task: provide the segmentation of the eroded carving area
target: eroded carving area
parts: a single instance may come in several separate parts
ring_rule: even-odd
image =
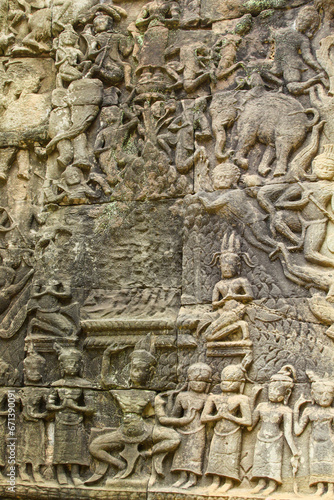
[[[334,500],[334,0],[114,0],[0,0],[0,498],[38,499],[163,500],[239,499],[296,500],[314,496]]]

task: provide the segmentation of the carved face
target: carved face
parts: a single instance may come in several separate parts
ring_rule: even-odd
[[[75,45],[77,40],[77,36],[73,33],[66,31],[65,31],[59,36],[62,45],[69,46],[73,46]]]
[[[313,172],[319,179],[324,180],[332,180],[334,176],[334,162],[330,160],[320,159],[319,160],[315,159],[312,164],[312,170]]]
[[[64,357],[60,362],[60,367],[62,372],[64,376],[75,376],[79,375],[81,367],[81,359],[78,359],[78,357]]]
[[[151,372],[151,368],[149,364],[142,360],[138,359],[132,359],[130,367],[130,378],[133,384],[134,385],[141,386],[145,386],[147,383],[150,377]]]
[[[237,183],[240,177],[240,171],[235,165],[231,164],[219,164],[213,171],[213,185],[216,190],[223,189],[228,189]]]
[[[234,253],[225,253],[220,255],[220,262],[221,274],[223,278],[231,278],[239,274],[240,270],[240,258],[238,254]]]
[[[93,24],[95,33],[101,33],[107,31],[112,28],[113,23],[111,18],[108,16],[100,15],[94,19],[94,23]]]
[[[241,381],[236,381],[222,380],[220,386],[222,392],[239,392],[241,387]]]
[[[312,398],[317,405],[324,407],[328,407],[332,405],[334,398],[334,388],[332,384],[318,383],[313,383],[311,392]]]
[[[198,371],[193,377],[189,378],[189,382],[188,386],[189,390],[191,390],[195,392],[202,393],[206,391],[209,381],[208,372],[205,370],[201,370],[203,371]]]
[[[275,403],[287,402],[291,392],[291,387],[286,384],[282,381],[277,380],[275,381],[271,381],[269,385],[269,389],[268,396],[270,402]]]
[[[69,186],[80,184],[82,179],[82,172],[77,168],[72,167],[68,167],[65,172],[64,174],[66,182]]]
[[[23,371],[24,371],[24,376],[26,380],[35,383],[39,382],[43,378],[44,366],[40,362],[32,360],[29,360],[31,361],[25,363]]]

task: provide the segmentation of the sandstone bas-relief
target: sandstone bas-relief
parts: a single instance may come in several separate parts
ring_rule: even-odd
[[[331,0],[189,1],[139,0],[135,2],[86,0],[4,0],[0,5],[0,333],[0,498],[192,499],[333,498],[334,340],[334,99],[334,13]],[[12,424],[11,393],[15,392],[15,488],[9,490],[10,449],[6,446]]]

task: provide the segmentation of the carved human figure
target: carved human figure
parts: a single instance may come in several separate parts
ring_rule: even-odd
[[[138,55],[138,65],[135,72],[138,78],[138,84],[146,84],[152,82],[153,84],[162,83],[164,80],[164,72],[168,74],[168,65],[165,65],[165,52],[167,48],[168,41],[169,29],[174,29],[178,27],[180,16],[180,11],[178,3],[173,1],[155,0],[146,4],[142,9],[136,21],[136,27],[142,32],[144,32],[142,46]],[[175,81],[175,74],[173,70],[171,76]]]
[[[7,464],[7,454],[8,450],[7,447],[8,427],[8,386],[14,385],[17,381],[18,375],[18,371],[0,357],[0,480],[8,479],[5,475],[5,468]]]
[[[139,121],[135,114],[130,111],[127,107],[122,107],[114,105],[102,108],[100,118],[101,127],[98,133],[95,141],[94,150],[95,156],[98,158],[101,169],[106,176],[108,182],[112,187],[122,180],[120,173],[119,164],[128,163],[131,158],[124,151],[125,142],[128,138],[130,133],[135,129]]]
[[[230,220],[239,223],[242,221],[243,231],[246,240],[258,248],[270,254],[278,245],[270,235],[265,222],[266,216],[260,210],[256,209],[243,189],[235,188],[240,178],[240,171],[233,163],[223,163],[216,166],[213,172],[213,186],[216,191],[212,193],[199,192],[195,196],[204,206],[209,213],[216,213],[226,220]]]
[[[316,51],[317,58],[323,68],[326,72],[329,78],[330,87],[328,91],[329,95],[332,96],[334,95],[334,59],[333,55],[334,37],[333,35],[330,35],[320,40],[320,48]]]
[[[99,198],[100,194],[90,187],[88,183],[91,179],[95,179],[95,175],[91,173],[86,182],[84,174],[78,167],[67,166],[65,170],[61,176],[59,181],[55,181],[50,189],[46,189],[46,200],[50,203],[58,203],[62,202],[72,204],[86,203]]]
[[[325,145],[323,153],[319,155],[313,160],[312,167],[312,172],[317,179],[314,181],[305,181],[296,183],[287,188],[275,203],[277,209],[299,210],[304,221],[305,228],[304,241],[304,258],[310,262],[324,266],[334,267],[334,259],[322,254],[320,251],[326,236],[327,231],[328,221],[334,221],[333,217],[327,209],[328,205],[334,206],[334,192],[333,188],[334,170],[334,150],[333,145]]]
[[[52,44],[51,45],[52,27],[52,12],[50,2],[49,0],[24,0],[20,3],[22,8],[23,7],[21,19],[27,18],[27,24],[28,34],[22,39],[22,45],[14,45],[10,53],[14,56],[44,54],[50,52]],[[16,25],[19,20],[18,16],[20,12],[17,12],[13,18],[14,26]]]
[[[56,466],[57,478],[60,485],[69,483],[66,471],[67,468],[72,482],[76,485],[82,484],[82,480],[80,474],[80,467],[88,467],[90,464],[88,449],[87,437],[85,429],[85,417],[91,416],[95,411],[85,403],[85,388],[91,388],[92,384],[87,380],[83,379],[80,374],[82,367],[82,353],[78,349],[67,347],[64,348],[55,343],[54,347],[57,353],[62,378],[52,383],[53,390],[49,396],[46,408],[53,413],[55,421],[54,449],[53,464]]]
[[[241,18],[235,26],[232,32],[231,32],[219,37],[212,49],[212,56],[215,62],[214,80],[213,85],[215,87],[217,86],[220,90],[228,88],[235,83],[235,78],[234,73],[245,64],[241,61],[236,62],[236,58],[239,47],[246,34],[252,29],[252,16],[247,14]]]
[[[306,371],[307,375],[311,383],[311,393],[312,401],[306,400],[302,394],[299,399],[295,404],[294,412],[295,416],[294,423],[295,432],[297,436],[301,435],[310,423],[311,425],[311,433],[309,445],[310,475],[309,486],[316,486],[316,495],[323,495],[324,498],[333,498],[334,492],[334,433],[333,429],[334,417],[334,410],[333,406],[334,396],[334,384],[332,380],[320,377],[311,371]],[[300,415],[300,409],[303,404],[312,402],[312,406],[307,406]]]
[[[253,298],[252,288],[247,278],[243,278],[239,276],[241,269],[241,250],[240,241],[233,232],[229,237],[225,233],[222,243],[219,257],[222,279],[214,287],[212,297],[212,308],[219,313],[219,317],[213,321],[204,334],[205,338],[209,341],[218,341],[222,340],[233,332],[241,331],[243,340],[249,339],[249,333],[247,321],[243,320],[246,310],[245,304],[249,303]],[[215,258],[219,256],[216,253]]]
[[[45,373],[46,359],[30,349],[28,356],[23,361],[24,382],[27,386],[20,390],[19,397],[22,406],[21,419],[21,425],[18,443],[18,452],[17,457],[19,474],[22,481],[32,481],[38,483],[43,483],[44,479],[39,468],[45,464],[46,443],[45,420],[48,415],[46,408],[48,390],[40,387],[33,387],[41,384]],[[32,470],[32,480],[28,473],[27,468],[30,463]]]
[[[76,338],[80,328],[79,323],[79,308],[77,302],[71,303],[72,294],[69,282],[60,282],[52,279],[49,285],[38,281],[33,286],[33,288],[28,306],[28,312],[35,315],[30,321],[28,329],[28,335],[33,335],[37,332],[42,333],[45,335]]]
[[[299,452],[294,442],[292,432],[292,410],[287,406],[294,384],[296,377],[295,369],[290,365],[285,365],[275,374],[270,379],[268,396],[269,400],[268,402],[259,403],[254,412],[252,425],[255,427],[260,420],[261,426],[256,439],[252,472],[252,480],[258,480],[258,485],[251,491],[255,494],[260,492],[264,496],[269,495],[277,489],[278,485],[282,484],[281,472],[283,460],[283,451],[284,441],[285,439],[293,455],[291,461],[292,466],[297,469],[299,461]]]
[[[174,419],[174,425],[177,429],[181,439],[181,443],[175,452],[171,468],[171,471],[179,474],[179,479],[172,485],[175,487],[186,489],[196,485],[198,480],[202,475],[203,460],[206,441],[205,425],[201,421],[202,414],[207,398],[207,393],[210,385],[212,373],[211,367],[204,363],[194,363],[188,369],[187,377],[188,379],[188,389],[179,393],[176,398],[171,414]]]
[[[267,76],[271,74],[277,77],[282,77],[289,91],[294,94],[301,94],[311,86],[323,80],[325,75],[321,67],[312,54],[310,39],[314,34],[319,25],[319,16],[317,10],[311,6],[306,6],[299,11],[293,26],[276,30],[274,35],[275,49],[274,63]],[[302,74],[305,67],[304,62],[318,74],[304,82],[302,80]]]
[[[112,363],[111,356],[129,347],[128,345],[118,345],[112,344],[105,350],[102,362],[101,379],[104,387],[121,386],[126,387],[126,389],[111,390],[111,394],[118,404],[122,411],[122,416],[119,428],[115,431],[107,432],[93,439],[89,446],[90,453],[98,462],[95,472],[84,484],[90,484],[100,480],[106,473],[110,465],[117,469],[115,479],[125,479],[132,474],[140,457],[145,458],[153,454],[150,450],[140,451],[139,446],[152,444],[153,423],[143,417],[146,409],[154,405],[155,392],[146,389],[155,368],[157,360],[153,353],[155,348],[151,345],[151,337],[150,335],[137,343],[131,355],[131,361],[127,369],[127,378],[124,377],[125,373],[119,376]],[[117,458],[113,453],[122,452],[121,458]]]
[[[62,88],[58,88],[52,91],[52,110],[49,119],[49,124],[48,135],[52,140],[58,134],[70,129],[72,124],[71,117],[70,105],[67,98],[67,90]],[[56,148],[58,152],[57,161],[59,166],[62,170],[72,162],[73,156],[73,146],[72,141],[68,138],[56,142]]]
[[[78,46],[78,41],[79,37],[73,29],[71,25],[67,25],[64,31],[58,36],[56,47],[56,58],[55,65],[58,71],[57,76],[57,87],[63,88],[65,83],[70,83],[83,77],[84,63],[83,65],[84,55]]]
[[[175,165],[178,172],[182,174],[187,174],[193,167],[196,161],[198,154],[198,141],[203,140],[211,139],[211,133],[208,121],[205,115],[205,111],[207,106],[206,98],[201,97],[194,100],[186,100],[182,101],[182,112],[177,116],[173,120],[168,127],[169,131],[175,134]]]
[[[245,380],[245,374],[246,368],[244,363],[234,365],[230,365],[224,368],[221,373],[221,382],[220,387],[222,392],[219,394],[210,394],[204,408],[201,419],[204,424],[214,422],[214,434],[211,442],[206,475],[213,476],[213,480],[209,490],[212,493],[219,488],[219,492],[226,492],[236,484],[240,484],[240,477],[239,473],[242,437],[242,427],[250,427],[252,422],[250,398],[242,394]],[[224,485],[220,487],[221,479],[225,479]]]
[[[72,166],[80,168],[84,170],[89,170],[92,166],[92,162],[89,156],[88,146],[86,132],[98,115],[102,103],[103,91],[103,86],[102,82],[96,79],[83,78],[83,79],[73,81],[68,87],[66,96],[64,95],[64,102],[69,103],[71,115],[71,124],[68,128],[68,115],[62,116],[65,129],[59,129],[47,146],[46,151],[49,155],[58,146],[59,142],[70,139],[73,147],[73,162]],[[66,165],[70,158],[71,150],[64,151],[66,159]],[[54,126],[52,130],[56,131]]]
[[[96,13],[93,23],[93,30],[86,29],[83,35],[86,39],[88,43],[89,49],[87,56],[93,63],[86,76],[88,78],[97,78],[109,85],[116,85],[120,83],[124,80],[126,87],[130,87],[131,73],[131,65],[123,60],[131,54],[133,48],[133,44],[132,40],[114,29],[114,22],[121,21],[121,16],[119,13],[120,9],[123,15],[126,15],[125,10],[109,6],[109,8]],[[103,5],[99,7],[103,9]]]

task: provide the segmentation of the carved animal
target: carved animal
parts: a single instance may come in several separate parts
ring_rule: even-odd
[[[308,132],[319,121],[319,112],[314,108],[304,109],[302,105],[293,97],[272,92],[267,92],[259,97],[249,99],[243,106],[237,123],[238,137],[237,152],[235,158],[236,163],[241,167],[247,169],[248,165],[247,156],[253,146],[258,142],[267,146],[258,169],[260,175],[267,175],[271,169],[270,165],[276,156],[276,167],[273,176],[284,176],[288,167],[288,161],[292,152],[302,145]],[[315,116],[311,120],[306,115],[311,113]]]

